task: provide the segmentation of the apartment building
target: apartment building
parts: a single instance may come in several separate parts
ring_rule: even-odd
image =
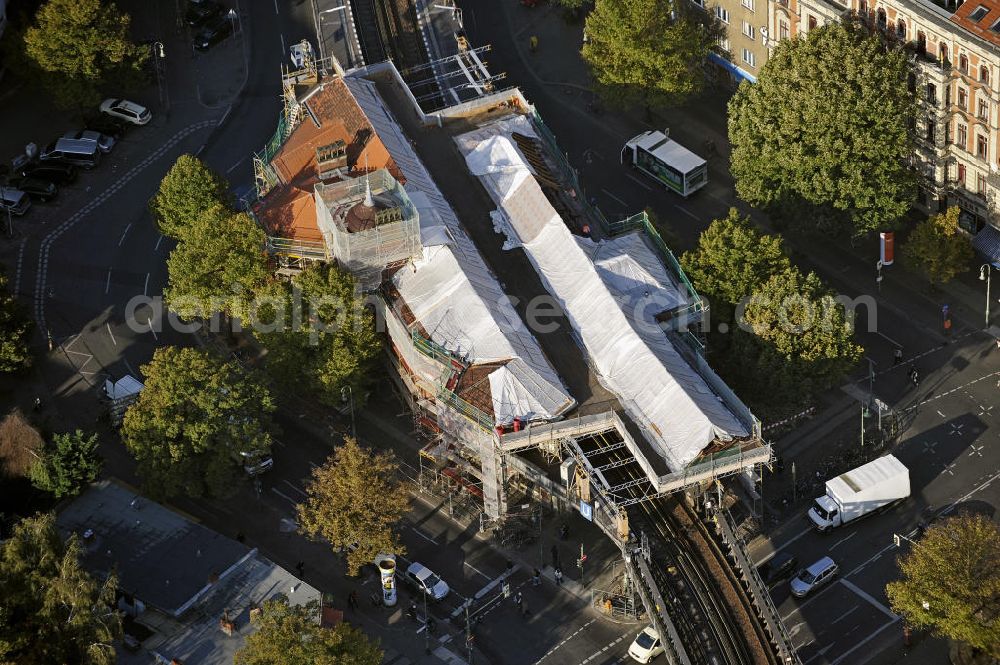
[[[931,213],[956,204],[961,209],[961,227],[971,234],[995,235],[1000,222],[996,214],[1000,185],[998,170],[998,104],[1000,100],[1000,0],[824,0],[771,0],[771,22],[777,38],[772,47],[783,38],[803,33],[854,12],[883,34],[886,40],[907,50],[916,69],[909,83],[922,102],[916,126],[917,147],[912,164],[921,176],[920,204]]]
[[[726,35],[720,42],[720,48],[729,54],[729,59],[717,54],[710,54],[710,60],[717,68],[717,73],[721,80],[729,80],[732,84],[737,85],[744,80],[755,82],[769,54],[768,43],[773,34],[768,21],[770,0],[719,0],[714,4],[706,6],[706,11],[713,12],[726,29]]]

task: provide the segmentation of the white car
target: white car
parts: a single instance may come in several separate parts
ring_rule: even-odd
[[[64,134],[62,138],[87,141],[94,143],[97,145],[101,152],[106,154],[110,152],[116,143],[115,138],[92,130],[81,130],[79,131],[70,131]]]
[[[629,648],[628,654],[633,660],[644,664],[648,663],[656,657],[664,652],[663,644],[655,628],[651,625],[646,627],[643,631],[639,633]]]
[[[414,562],[407,569],[405,575],[406,580],[434,600],[440,600],[447,596],[450,590],[449,585],[431,571],[420,563]]]
[[[106,99],[100,104],[100,112],[136,125],[146,125],[151,119],[151,114],[149,110],[142,106],[133,102],[122,99]]]

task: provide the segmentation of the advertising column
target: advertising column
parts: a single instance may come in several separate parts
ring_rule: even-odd
[[[395,579],[395,574],[396,564],[394,555],[390,554],[380,554],[375,558],[375,562],[379,570],[382,584],[383,601],[385,606],[392,607],[396,605],[397,601],[397,593]]]

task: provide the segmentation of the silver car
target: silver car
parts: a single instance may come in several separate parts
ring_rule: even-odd
[[[405,579],[411,584],[434,600],[440,600],[446,597],[450,590],[448,584],[442,580],[430,570],[420,563],[414,562],[407,569],[405,575]]]
[[[799,572],[790,582],[790,591],[796,598],[803,598],[818,588],[832,581],[840,571],[837,565],[831,557],[824,557]]]
[[[86,141],[92,142],[96,144],[102,153],[109,153],[116,144],[115,138],[93,130],[79,130],[65,133],[62,138]]]

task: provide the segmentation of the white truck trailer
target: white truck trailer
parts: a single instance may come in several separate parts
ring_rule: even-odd
[[[826,482],[826,495],[816,498],[808,513],[809,519],[819,531],[824,532],[868,515],[884,511],[904,500],[910,495],[910,482],[908,469],[895,457],[890,454],[842,474]]]

